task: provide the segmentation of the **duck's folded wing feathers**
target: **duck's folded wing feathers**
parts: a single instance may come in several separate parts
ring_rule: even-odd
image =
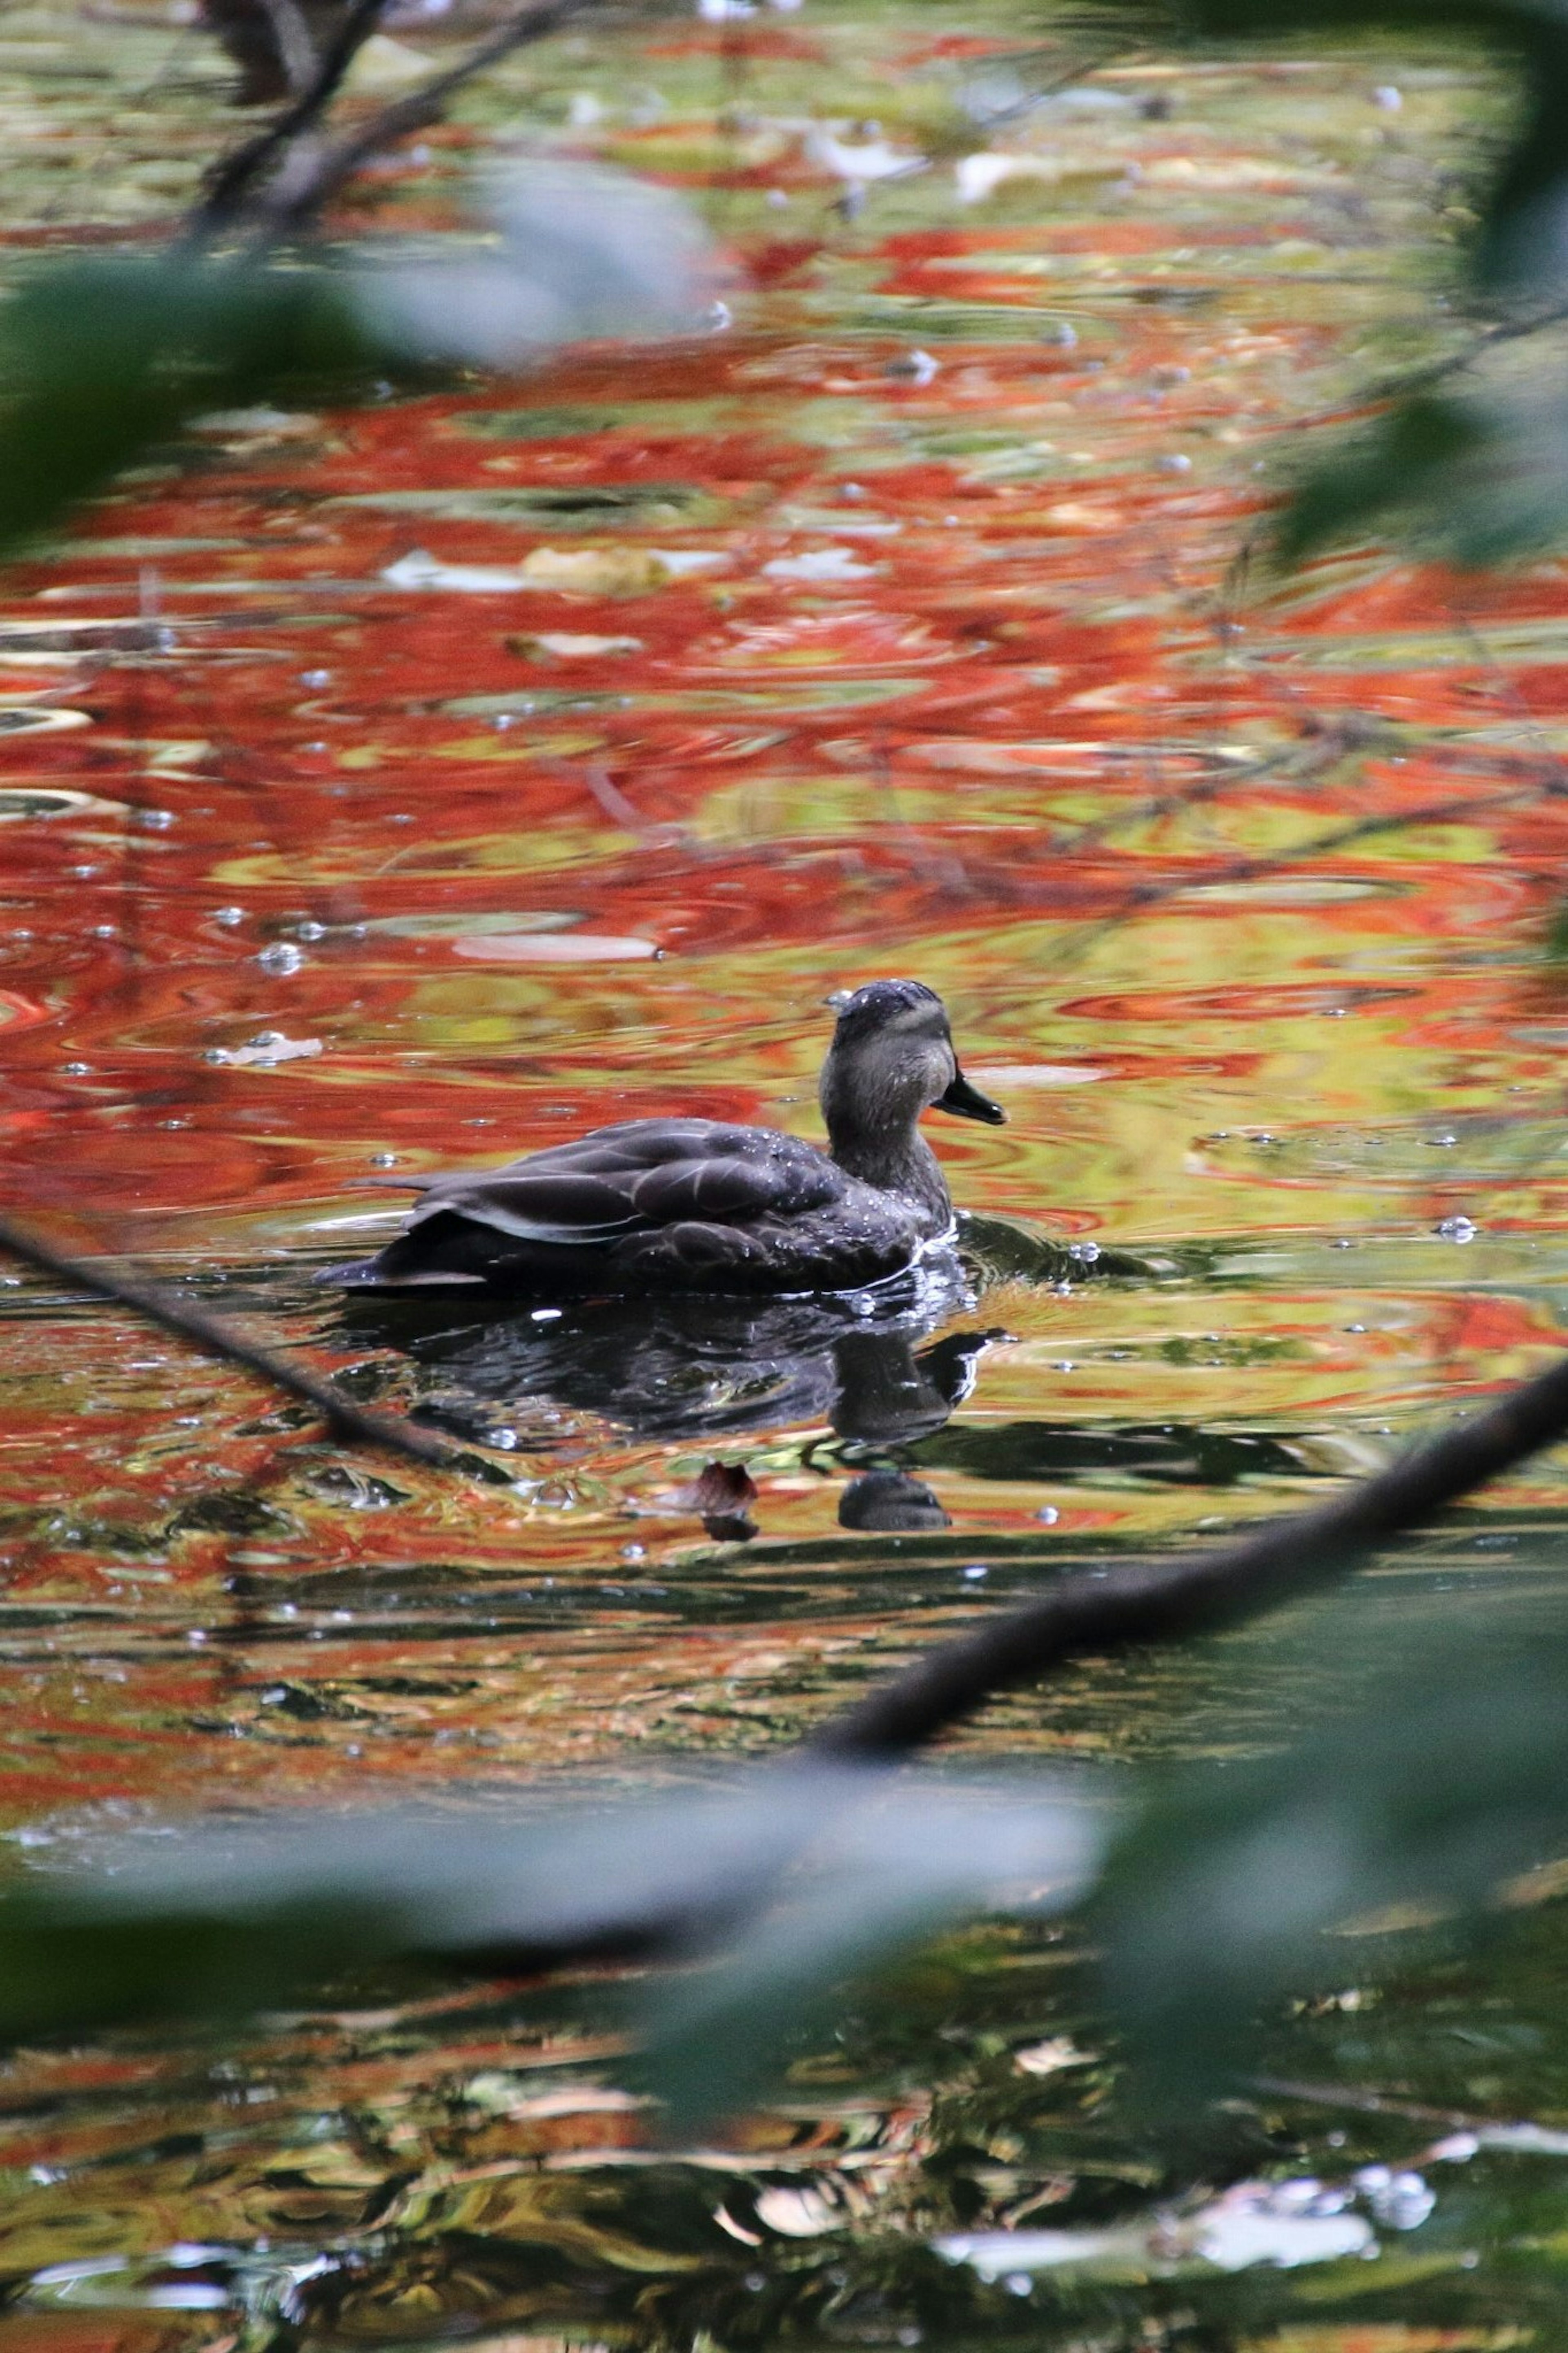
[[[696,1222],[713,1228],[745,1229],[772,1214],[788,1217],[817,1208],[835,1197],[845,1180],[833,1164],[810,1145],[759,1131],[724,1130],[707,1124],[693,1139],[709,1148],[662,1158],[607,1155],[595,1137],[588,1150],[569,1145],[484,1173],[453,1173],[427,1180],[409,1227],[452,1214],[531,1244],[595,1248]],[[740,1148],[713,1150],[716,1142]]]
[[[792,1211],[812,1205],[823,1192],[820,1180],[814,1185],[812,1170],[794,1165],[790,1156],[782,1155],[755,1158],[731,1156],[680,1161],[652,1168],[634,1178],[627,1190],[637,1211],[651,1223],[661,1227],[694,1219],[711,1224],[747,1224],[773,1211]]]
[[[410,1228],[451,1212],[519,1240],[538,1243],[578,1246],[612,1243],[645,1223],[620,1186],[578,1173],[547,1171],[513,1176],[503,1171],[488,1176],[447,1176],[431,1183],[409,1221]]]

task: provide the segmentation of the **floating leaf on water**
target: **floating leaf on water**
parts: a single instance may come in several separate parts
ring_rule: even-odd
[[[659,553],[635,547],[604,544],[567,551],[546,546],[532,549],[520,568],[524,586],[595,596],[619,596],[641,594],[665,585],[673,576],[670,565]]]
[[[586,659],[643,651],[645,641],[634,636],[601,636],[589,633],[548,632],[536,635],[516,635],[505,639],[508,649],[530,659]]]
[[[774,559],[762,566],[764,575],[777,579],[817,583],[828,583],[873,577],[878,568],[860,560],[855,551],[841,546]]]
[[[468,594],[515,593],[524,586],[519,566],[445,564],[424,549],[414,549],[384,569],[378,577],[392,586],[413,590],[445,590]]]
[[[471,961],[508,964],[584,964],[652,959],[662,953],[656,942],[634,936],[622,937],[574,932],[504,932],[459,936],[452,941],[453,953]]]
[[[757,1531],[748,1509],[760,1493],[743,1465],[710,1461],[694,1482],[664,1493],[656,1499],[656,1507],[663,1513],[690,1514],[700,1518],[707,1534],[716,1541],[748,1541]]]
[[[301,1059],[319,1057],[324,1050],[320,1038],[292,1039],[279,1031],[260,1032],[246,1043],[235,1049],[213,1048],[203,1058],[210,1064],[232,1067],[272,1068],[279,1064]]]

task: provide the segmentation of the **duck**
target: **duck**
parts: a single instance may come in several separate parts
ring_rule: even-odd
[[[928,1107],[995,1126],[1006,1113],[963,1075],[942,997],[920,981],[882,978],[842,996],[818,1090],[828,1149],[771,1128],[682,1116],[626,1121],[492,1168],[371,1179],[418,1190],[422,1197],[399,1234],[372,1258],[325,1270],[317,1280],[348,1289],[405,1290],[458,1285],[544,1297],[796,1294],[858,1290],[906,1271],[954,1233],[952,1206],[941,1166],[917,1124]]]

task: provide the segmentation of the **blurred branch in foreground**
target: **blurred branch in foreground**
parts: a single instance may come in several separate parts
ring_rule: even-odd
[[[435,1467],[455,1469],[466,1467],[443,1441],[415,1428],[356,1406],[322,1380],[263,1345],[247,1340],[229,1324],[194,1306],[143,1276],[121,1274],[96,1261],[58,1250],[6,1216],[0,1216],[0,1250],[76,1289],[106,1298],[205,1352],[237,1365],[274,1388],[314,1407],[336,1437]]]
[[[440,120],[448,103],[463,88],[521,47],[548,37],[574,18],[602,7],[604,0],[539,0],[519,11],[422,87],[390,103],[330,142],[320,136],[320,126],[331,108],[356,54],[376,26],[387,0],[357,0],[310,83],[266,130],[216,166],[205,194],[188,224],[187,239],[195,248],[240,229],[250,231],[258,248],[299,233],[334,193],[373,157]]]

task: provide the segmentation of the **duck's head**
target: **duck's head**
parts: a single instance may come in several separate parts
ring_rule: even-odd
[[[900,978],[874,981],[835,1001],[839,1017],[822,1073],[819,1100],[830,1136],[909,1129],[928,1106],[988,1124],[1005,1124],[1005,1113],[965,1079],[956,1060],[947,1012],[940,997],[923,984]]]

